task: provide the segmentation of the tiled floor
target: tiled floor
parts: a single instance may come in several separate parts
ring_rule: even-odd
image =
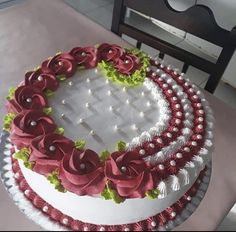
[[[72,6],[73,8],[82,13],[86,15],[93,20],[100,24],[104,27],[108,29],[110,29],[111,22],[112,16],[113,4],[113,0],[65,0],[65,2],[66,2]]]
[[[104,27],[109,30],[110,30],[112,18],[113,2],[115,0],[64,0],[75,9],[80,12]],[[215,92],[215,96],[219,98],[231,106],[236,108],[236,89],[225,83],[222,80]],[[203,88],[206,83],[208,75],[205,73],[193,67],[190,67],[187,73],[188,78],[193,82],[194,82],[198,85]],[[219,225],[218,231],[232,231],[236,230],[236,224],[235,220],[236,216],[236,205],[224,220],[220,226]],[[173,58],[165,55],[165,62],[171,64],[177,68],[181,69],[183,63]],[[157,56],[158,52],[150,47],[143,45],[142,48],[145,52],[152,56]],[[123,38],[135,46],[136,41],[124,35]],[[166,34],[162,31],[158,31],[162,33],[162,37]],[[173,40],[173,43],[179,43],[179,41]]]

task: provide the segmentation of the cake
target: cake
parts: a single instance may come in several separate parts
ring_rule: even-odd
[[[68,52],[60,53],[45,60],[40,66],[25,74],[25,79],[15,88],[10,88],[6,105],[7,113],[4,119],[4,128],[11,144],[11,165],[15,180],[14,185],[18,186],[25,196],[35,208],[61,228],[72,230],[96,230],[100,231],[111,230],[157,230],[177,218],[196,195],[207,171],[213,145],[213,119],[212,112],[202,92],[179,71],[157,59],[153,59],[138,49],[123,48],[117,45],[106,43],[89,47],[77,47]]]

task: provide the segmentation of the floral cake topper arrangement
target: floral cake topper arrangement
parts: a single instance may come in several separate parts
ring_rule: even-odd
[[[11,88],[7,97],[7,107],[8,113],[4,119],[4,129],[10,132],[10,139],[17,149],[13,157],[23,160],[25,166],[40,174],[44,175],[57,190],[62,192],[69,191],[81,196],[86,195],[93,196],[99,194],[108,200],[112,199],[118,204],[129,198],[143,198],[147,196],[152,199],[158,198],[159,192],[157,185],[161,180],[178,173],[200,148],[203,142],[204,128],[197,127],[199,122],[197,120],[194,131],[199,135],[192,138],[194,143],[188,145],[188,149],[181,148],[181,156],[177,152],[162,163],[152,165],[151,162],[145,162],[144,157],[153,155],[172,142],[179,136],[183,127],[182,121],[184,120],[183,110],[178,102],[176,97],[171,89],[166,88],[166,84],[161,79],[157,79],[156,74],[149,69],[150,65],[157,66],[148,56],[139,50],[135,49],[125,49],[113,44],[103,44],[93,47],[75,47],[68,53],[59,53],[43,62],[41,66],[34,70],[25,74],[25,80],[16,88]],[[77,70],[94,68],[99,67],[106,78],[117,84],[130,87],[142,84],[147,76],[160,85],[169,101],[172,111],[172,119],[168,128],[159,136],[155,136],[149,141],[131,150],[126,150],[126,143],[122,141],[118,142],[116,150],[111,152],[104,150],[101,155],[86,147],[86,142],[82,140],[74,141],[64,136],[64,128],[58,128],[51,115],[52,111],[47,99],[57,90],[61,82],[72,77]],[[196,105],[196,116],[204,119],[204,112]],[[200,100],[192,98],[193,106]],[[199,146],[194,145],[198,140]],[[176,78],[179,76],[173,73]]]
[[[134,48],[132,49],[124,49],[117,45],[113,45],[111,48],[109,44],[103,44],[97,48],[99,52],[101,57],[101,62],[97,65],[104,71],[105,77],[112,81],[120,84],[126,86],[134,86],[142,84],[146,75],[146,70],[149,66],[149,60],[148,56],[139,50]]]

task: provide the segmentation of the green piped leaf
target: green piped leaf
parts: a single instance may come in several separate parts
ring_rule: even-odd
[[[48,115],[51,115],[53,111],[52,107],[45,107],[43,110],[44,113]]]
[[[25,161],[24,164],[25,167],[31,170],[33,169],[34,163],[29,161]]]
[[[74,142],[75,144],[75,148],[79,150],[83,150],[85,148],[86,142],[85,140],[78,140]]]
[[[34,68],[33,71],[36,71],[40,69],[41,67],[42,66],[38,66]]]
[[[112,81],[113,82],[124,86],[131,87],[137,86],[143,83],[146,76],[146,70],[150,65],[150,58],[143,52],[138,49],[133,48],[135,49],[126,49],[126,53],[131,53],[139,57],[142,64],[142,67],[134,72],[133,74],[128,76],[120,73],[114,68],[112,64],[108,62],[102,61],[98,64],[98,66],[103,72],[106,78]]]
[[[6,98],[7,100],[11,100],[15,97],[14,96],[16,89],[15,87],[11,87],[10,89],[9,87],[9,92],[7,97]]]
[[[154,190],[150,190],[145,193],[145,195],[151,199],[155,199],[159,196],[160,192],[158,189],[152,189]]]
[[[15,159],[19,159],[23,161],[24,162],[24,166],[27,168],[32,170],[34,165],[34,162],[30,162],[29,159],[30,154],[31,152],[29,148],[22,148],[22,149],[15,153],[14,156]]]
[[[101,194],[102,197],[106,200],[112,200],[116,203],[119,204],[125,201],[125,199],[119,196],[116,190],[112,189],[109,185],[110,184],[106,184],[106,186]]]
[[[10,132],[11,125],[13,121],[16,116],[16,114],[14,113],[9,113],[6,115],[5,116],[3,120],[3,129],[6,131]]]
[[[86,68],[86,67],[82,65],[78,65],[80,66],[77,66],[77,70],[85,70]]]
[[[48,89],[45,91],[44,92],[47,97],[50,97],[54,95],[54,92]]]
[[[63,135],[64,133],[64,128],[60,127],[58,127],[57,129],[56,127],[55,133],[58,134]]]
[[[66,191],[66,189],[61,185],[59,185],[54,188],[60,192],[65,193]]]
[[[110,152],[107,150],[105,150],[101,152],[100,159],[103,163],[104,162],[108,159],[109,159],[110,156]]]
[[[58,171],[53,171],[52,173],[48,174],[47,178],[52,185],[54,185],[54,188],[60,192],[61,192],[65,193],[66,191],[66,190],[62,185],[60,179],[58,177]]]
[[[56,77],[60,82],[61,80],[61,82],[66,80],[66,76],[64,75],[57,75]]]
[[[29,148],[23,148],[21,149],[14,154],[14,158],[22,160],[25,162],[28,162],[29,156],[31,152]]]
[[[119,141],[117,144],[117,150],[121,152],[126,150],[126,143],[123,141]]]

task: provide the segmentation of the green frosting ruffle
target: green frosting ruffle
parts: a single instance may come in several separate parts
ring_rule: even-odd
[[[135,48],[131,49],[126,49],[126,53],[131,53],[137,56],[142,64],[141,68],[137,70],[131,75],[126,75],[119,73],[119,71],[115,69],[113,65],[110,63],[105,61],[101,61],[98,65],[98,66],[102,71],[107,79],[113,82],[123,86],[132,87],[140,85],[143,83],[146,76],[146,70],[150,65],[150,58],[143,52]]]

